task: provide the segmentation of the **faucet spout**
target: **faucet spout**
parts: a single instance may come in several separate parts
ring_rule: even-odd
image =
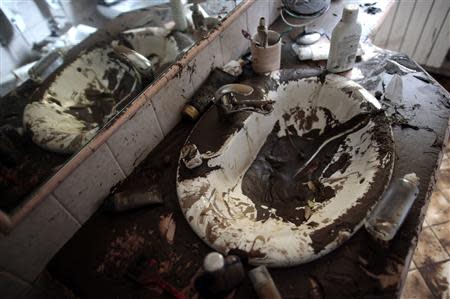
[[[112,47],[114,52],[122,59],[127,63],[131,64],[142,76],[146,78],[153,79],[154,71],[153,65],[146,57],[135,51],[125,46],[113,43],[112,42]]]
[[[275,101],[270,101],[258,99],[243,99],[238,100],[235,95],[249,96],[253,94],[254,88],[248,85],[244,84],[228,84],[219,88],[215,93],[215,102],[218,106],[220,111],[225,115],[229,115],[234,113],[246,111],[254,112],[262,114],[266,114],[270,113],[273,109],[272,105]]]

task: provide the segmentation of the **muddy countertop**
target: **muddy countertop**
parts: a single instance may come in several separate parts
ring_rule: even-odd
[[[450,116],[450,99],[448,94],[412,60],[403,55],[380,50],[373,58],[358,63],[354,70],[360,77],[355,80],[380,99],[391,123],[394,135],[396,157],[393,176],[393,180],[414,171],[420,179],[420,193],[405,221],[395,238],[388,246],[382,246],[372,241],[367,232],[362,228],[342,246],[324,257],[307,264],[285,269],[271,269],[273,279],[279,288],[283,298],[396,298],[406,275],[424,216],[431,189],[435,182],[435,174]],[[160,186],[165,204],[116,215],[98,211],[75,235],[54,258],[48,266],[51,273],[81,298],[171,298],[159,290],[145,288],[135,284],[125,276],[128,267],[139,257],[143,256],[156,262],[158,273],[163,279],[189,296],[193,296],[192,279],[199,270],[203,256],[211,250],[193,233],[178,205],[175,182],[176,168],[180,149],[194,125],[190,123],[180,123],[148,156],[115,191],[128,191],[146,188],[155,184]],[[299,63],[291,51],[288,40],[283,47],[282,67],[301,67],[300,73],[314,74],[324,66],[320,63]],[[402,78],[404,89],[402,102],[394,102],[384,97],[385,88],[395,73]],[[160,220],[172,215],[176,227],[173,245],[160,236],[159,226]],[[234,298],[257,298],[247,278],[236,291]]]

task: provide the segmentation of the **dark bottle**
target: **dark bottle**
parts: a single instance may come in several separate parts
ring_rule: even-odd
[[[206,80],[201,86],[195,93],[192,97],[190,101],[185,105],[182,111],[182,115],[186,118],[192,120],[197,120],[202,113],[209,107],[214,99],[214,95],[217,89],[224,85],[232,83],[236,81],[236,77],[220,69],[215,68],[210,74]]]
[[[205,257],[203,265],[204,273],[197,278],[195,282],[195,286],[197,290],[203,298],[223,298],[227,295],[241,283],[245,276],[244,269],[239,257],[232,255],[225,257],[221,254],[216,252],[212,252]]]

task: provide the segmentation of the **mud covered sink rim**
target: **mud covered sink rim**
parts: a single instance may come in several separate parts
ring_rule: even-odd
[[[394,145],[392,131],[385,115],[380,109],[381,105],[368,91],[349,79],[331,73],[325,77],[314,74],[305,78],[294,70],[281,70],[264,77],[257,77],[245,82],[262,91],[265,99],[274,100],[274,111],[266,116],[253,113],[243,113],[231,121],[219,120],[219,115],[215,107],[206,112],[188,136],[185,146],[195,145],[202,164],[194,169],[188,169],[180,157],[177,173],[177,192],[180,206],[189,224],[201,239],[214,249],[224,253],[236,249],[249,257],[250,263],[272,266],[290,266],[308,262],[326,254],[339,246],[361,227],[370,209],[376,204],[391,179],[394,161]],[[282,216],[280,206],[276,209],[262,202],[259,197],[251,195],[251,184],[260,184],[251,175],[268,145],[270,139],[277,144],[272,148],[282,148],[287,139],[294,137],[300,140],[315,134],[319,140],[328,133],[346,126],[363,114],[370,116],[366,123],[346,135],[330,149],[322,169],[318,168],[317,181],[335,192],[326,202],[319,202],[314,192],[311,207],[310,216],[300,221]],[[327,168],[331,168],[344,155],[349,156],[346,167],[329,171],[326,178],[322,175]],[[304,213],[309,208],[304,204],[296,206],[297,201],[286,201],[289,208]]]

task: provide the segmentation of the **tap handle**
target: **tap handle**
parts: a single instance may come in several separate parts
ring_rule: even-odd
[[[222,97],[228,94],[237,94],[247,96],[253,93],[254,89],[251,86],[243,84],[226,84],[219,88],[215,93],[215,101],[219,101],[223,98]]]

